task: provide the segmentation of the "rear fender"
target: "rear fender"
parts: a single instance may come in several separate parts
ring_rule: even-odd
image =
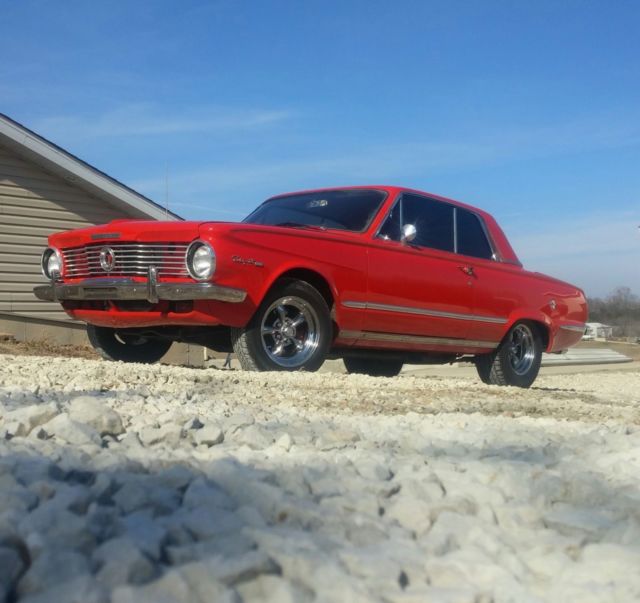
[[[542,330],[541,334],[545,344],[545,351],[550,351],[553,346],[553,342],[555,335],[555,328],[551,319],[547,314],[539,310],[523,308],[525,309],[519,309],[511,313],[507,322],[502,335],[502,339],[516,323],[523,322],[531,322],[537,324]]]

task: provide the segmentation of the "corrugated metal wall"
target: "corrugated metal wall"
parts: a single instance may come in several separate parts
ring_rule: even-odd
[[[34,285],[46,282],[40,271],[40,256],[47,243],[47,236],[53,232],[77,228],[107,222],[113,219],[129,217],[125,213],[90,195],[60,178],[49,174],[34,164],[21,159],[8,149],[0,145],[0,311],[43,318],[64,319],[68,318],[57,303],[49,303],[38,300],[33,296],[32,289]]]

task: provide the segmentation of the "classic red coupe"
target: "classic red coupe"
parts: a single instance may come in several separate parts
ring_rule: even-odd
[[[42,270],[50,283],[34,288],[35,295],[42,300],[58,300],[70,317],[86,322],[90,342],[106,359],[153,363],[162,357],[174,341],[197,343],[221,352],[235,352],[244,370],[317,370],[327,357],[343,358],[347,371],[382,376],[398,375],[404,363],[446,363],[473,358],[480,377],[485,383],[529,387],[537,376],[543,351],[559,352],[581,340],[588,309],[581,289],[542,274],[525,271],[501,229],[489,213],[440,196],[392,186],[366,186],[298,192],[269,198],[241,223],[114,221],[106,225],[54,234],[42,256]]]

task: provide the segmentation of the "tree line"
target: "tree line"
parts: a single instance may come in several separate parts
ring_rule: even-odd
[[[640,337],[640,296],[634,294],[629,287],[618,287],[614,291],[604,298],[588,298],[589,314],[588,322],[598,322],[615,327],[614,336],[631,337]]]

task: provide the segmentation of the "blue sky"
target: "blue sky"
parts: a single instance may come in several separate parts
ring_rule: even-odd
[[[486,209],[497,217],[527,268],[546,272],[582,286],[589,295],[604,295],[620,284],[640,292],[640,3],[635,1],[359,1],[251,1],[111,2],[0,0],[2,31],[0,38],[0,110],[163,205],[167,187],[170,208],[187,218],[236,220],[272,194],[301,188],[368,183],[402,184],[452,197]]]

